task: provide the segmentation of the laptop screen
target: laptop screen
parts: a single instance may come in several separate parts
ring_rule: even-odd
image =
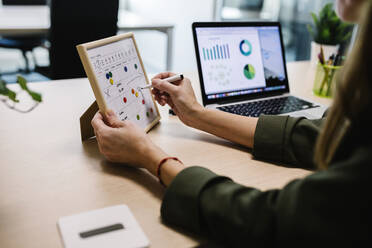
[[[250,23],[235,23],[235,25],[230,23],[194,23],[193,28],[194,38],[199,70],[199,74],[201,82],[204,105],[208,103],[213,103],[229,99],[245,99],[257,97],[278,92],[289,92],[280,28],[278,23],[270,23],[258,24],[254,26]]]

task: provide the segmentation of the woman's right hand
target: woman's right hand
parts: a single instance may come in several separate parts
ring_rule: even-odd
[[[192,123],[197,119],[197,115],[205,109],[197,102],[190,80],[186,78],[182,80],[176,82],[170,83],[162,79],[169,77],[176,75],[176,74],[168,72],[157,74],[152,80],[153,89],[152,92],[155,96],[155,100],[162,106],[168,104],[183,123],[189,126],[192,126]]]

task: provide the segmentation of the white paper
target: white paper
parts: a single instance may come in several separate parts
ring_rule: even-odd
[[[126,205],[119,205],[105,208],[65,217],[63,217],[58,220],[58,224],[65,248],[103,248],[101,247],[110,248],[121,248],[125,247],[129,248],[138,247],[149,247],[149,241],[142,230],[129,209]],[[125,229],[116,230],[85,238],[80,238],[80,233],[115,224],[122,224]]]

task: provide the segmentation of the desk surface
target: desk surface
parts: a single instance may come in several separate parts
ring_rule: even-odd
[[[79,117],[94,99],[89,83],[86,79],[76,79],[30,84],[30,88],[43,94],[44,102],[29,114],[21,114],[13,111],[0,104],[1,123],[0,128],[0,246],[9,248],[16,247],[63,247],[56,224],[59,217],[118,204],[127,204],[151,242],[151,247],[192,247],[199,243],[200,239],[161,224],[160,217],[160,205],[164,190],[154,177],[143,171],[106,162],[99,153],[95,139],[81,144],[79,126]],[[264,190],[283,186],[291,180],[308,175],[309,171],[281,167],[254,160],[248,150],[211,135],[186,127],[175,117],[168,117],[166,108],[161,108],[162,120],[149,134],[154,142],[167,152],[180,158],[188,165],[202,165],[218,173],[226,175],[245,185],[257,187]],[[312,78],[309,62],[296,62],[288,65],[291,85],[295,93],[325,104],[331,101],[313,96],[311,92]],[[192,79],[196,92],[200,92],[196,73],[185,74]]]
[[[0,8],[0,35],[15,35],[19,34],[23,35],[27,34],[46,33],[48,30],[50,25],[49,14],[49,6],[4,6]],[[151,29],[158,30],[164,32],[168,29],[172,29],[174,25],[169,23],[165,23],[149,19],[121,9],[118,15],[118,26],[119,30],[128,31],[126,30]]]

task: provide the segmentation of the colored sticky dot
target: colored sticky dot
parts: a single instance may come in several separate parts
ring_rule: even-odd
[[[138,93],[137,91],[135,94],[135,95],[137,98],[139,94]]]
[[[136,116],[137,120],[140,120],[140,116],[138,115]]]
[[[127,66],[124,66],[124,71],[127,72],[128,70]]]
[[[132,94],[136,94],[135,93],[134,89],[131,90]]]
[[[135,69],[139,69],[138,68],[137,64],[134,64]]]
[[[143,98],[142,103],[143,104],[145,104],[145,100]]]
[[[153,113],[153,109],[151,108],[150,107],[150,112]]]
[[[110,82],[110,84],[113,85],[114,83],[113,79],[111,77]]]
[[[110,77],[109,73],[106,73],[106,78],[109,79]]]
[[[123,99],[124,103],[126,103],[127,102],[127,98],[125,96]]]
[[[112,77],[112,72],[109,72],[109,76]]]
[[[150,113],[149,115],[149,112],[146,112],[147,117],[149,117]]]

